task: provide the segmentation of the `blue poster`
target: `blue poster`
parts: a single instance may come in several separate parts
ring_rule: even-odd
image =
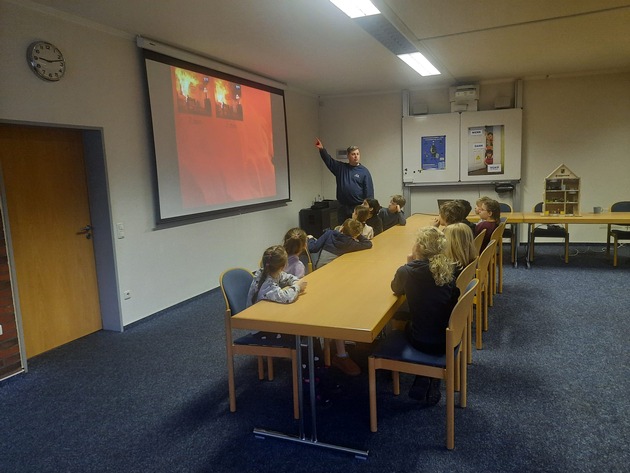
[[[434,136],[422,137],[421,142],[421,170],[446,170],[446,153],[445,149],[446,139],[446,135]]]

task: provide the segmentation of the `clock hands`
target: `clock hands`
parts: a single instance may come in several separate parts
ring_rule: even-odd
[[[58,60],[49,60],[40,56],[39,59],[49,63],[62,62],[64,61],[60,59]]]

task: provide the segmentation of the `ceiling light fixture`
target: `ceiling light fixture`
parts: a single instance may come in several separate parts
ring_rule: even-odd
[[[380,14],[380,11],[374,6],[370,0],[330,0],[331,2],[351,18],[355,18],[367,16]]]
[[[397,56],[401,59],[421,75],[424,76],[440,75],[441,73],[419,52],[416,52],[408,54],[401,54]]]

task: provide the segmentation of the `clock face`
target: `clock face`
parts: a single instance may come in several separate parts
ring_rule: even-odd
[[[50,43],[42,41],[37,41],[28,46],[27,53],[27,60],[33,71],[39,78],[49,81],[57,81],[61,79],[65,73],[66,65],[64,57],[60,50]]]

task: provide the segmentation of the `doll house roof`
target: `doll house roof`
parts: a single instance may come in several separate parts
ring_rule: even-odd
[[[566,166],[562,164],[555,169],[552,173],[547,176],[547,179],[562,179],[573,178],[577,179],[579,177],[574,173]]]

